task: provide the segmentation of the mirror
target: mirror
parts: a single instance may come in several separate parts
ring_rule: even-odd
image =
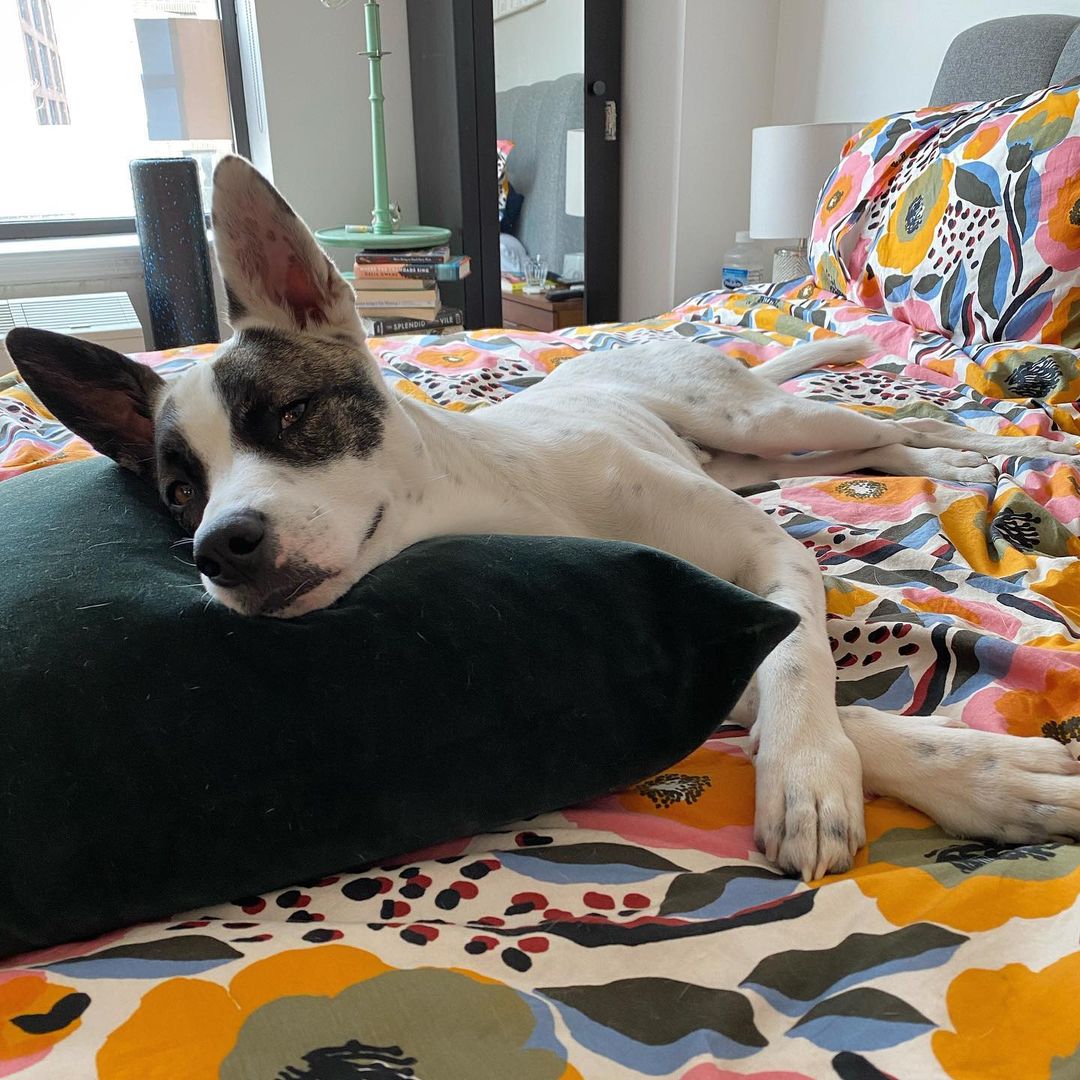
[[[407,0],[411,83],[414,115],[419,217],[451,228],[451,249],[470,256],[473,273],[462,283],[460,305],[469,329],[503,325],[545,330],[618,319],[620,258],[620,121],[624,0]],[[529,256],[541,256],[546,264],[544,281],[564,286],[568,277],[573,283],[564,299],[549,290],[525,294]],[[501,249],[515,248],[518,262],[503,292]],[[507,209],[513,187],[517,217],[500,232],[499,202]],[[497,181],[498,143],[504,139],[503,187]]]
[[[504,326],[550,331],[585,322],[586,259],[585,72],[585,5],[579,0],[492,0],[495,107],[499,189],[499,268]]]

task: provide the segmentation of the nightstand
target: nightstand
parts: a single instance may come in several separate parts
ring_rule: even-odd
[[[553,302],[548,299],[546,293],[528,294],[522,292],[502,293],[502,309],[503,327],[511,329],[516,328],[549,331],[582,324],[584,320],[584,304],[582,296]]]

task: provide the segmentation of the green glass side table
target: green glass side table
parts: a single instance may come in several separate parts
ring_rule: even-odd
[[[326,246],[352,248],[360,250],[371,249],[401,250],[426,248],[448,243],[451,234],[449,229],[437,226],[408,225],[396,227],[393,232],[379,233],[372,231],[361,232],[339,227],[315,230],[316,241]]]

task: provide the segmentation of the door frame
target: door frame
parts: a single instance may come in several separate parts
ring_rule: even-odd
[[[440,286],[448,303],[462,308],[467,329],[501,326],[501,294],[495,116],[492,0],[407,0],[407,10],[419,221],[451,229],[451,251],[471,257],[471,275],[461,283]]]
[[[623,48],[623,0],[584,0],[585,32],[584,83],[585,105],[585,268],[585,318],[590,323],[616,321],[620,314],[622,66]],[[607,131],[609,112],[613,119],[613,130]]]

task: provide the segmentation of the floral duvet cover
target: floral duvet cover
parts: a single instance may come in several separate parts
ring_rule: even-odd
[[[806,884],[779,875],[755,849],[752,836],[753,779],[744,730],[720,723],[712,739],[682,762],[621,794],[365,869],[326,868],[328,876],[0,964],[0,1075],[22,1079],[371,1078],[542,1080],[649,1076],[701,1080],[735,1077],[1066,1077],[1080,1075],[1080,847],[1053,843],[1006,849],[947,837],[919,813],[887,798],[867,802],[868,842],[851,872]],[[1002,457],[997,484],[974,485],[885,476],[807,477],[777,482],[749,497],[817,554],[827,597],[840,700],[910,714],[945,713],[987,730],[1063,739],[1080,727],[1080,470]],[[875,338],[883,352],[860,366],[810,372],[787,385],[790,392],[884,415],[929,415],[1005,434],[1080,432],[1069,371],[1032,346],[1013,344],[1006,364],[839,298],[806,281],[696,297],[659,319],[541,334],[501,331],[371,342],[389,380],[400,391],[452,410],[484,407],[528,387],[570,356],[656,338],[700,340],[752,365],[808,337],[860,332]],[[92,453],[51,418],[21,383],[0,381],[0,478]],[[167,374],[213,350],[209,347],[141,357]]]

